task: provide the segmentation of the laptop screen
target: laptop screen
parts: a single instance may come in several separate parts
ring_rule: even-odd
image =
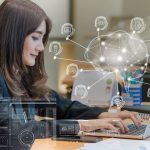
[[[110,102],[112,97],[117,94],[117,88],[118,90],[116,78],[114,73],[110,72],[102,72],[94,70],[85,70],[83,71],[78,73],[74,81],[72,94],[71,99],[71,100],[75,100],[80,101],[80,102],[89,106],[109,106]]]

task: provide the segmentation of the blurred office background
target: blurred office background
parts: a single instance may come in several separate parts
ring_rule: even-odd
[[[93,38],[97,36],[96,28],[94,26],[95,18],[98,16],[105,16],[108,21],[108,29],[104,32],[109,32],[114,31],[119,29],[128,30],[130,29],[130,19],[136,16],[143,17],[146,24],[146,30],[140,35],[145,39],[150,39],[150,1],[146,0],[32,0],[36,3],[43,8],[51,19],[53,24],[52,34],[50,35],[49,42],[56,41],[60,41],[62,45],[63,49],[62,54],[58,57],[69,59],[84,60],[84,54],[85,50],[78,46],[70,42],[66,41],[64,37],[61,34],[61,25],[67,22],[72,23],[75,29],[75,33],[72,39],[77,42],[86,47],[87,47],[90,42]],[[52,88],[63,94],[66,93],[67,84],[73,84],[70,78],[66,77],[66,69],[67,65],[72,63],[76,63],[72,61],[58,60],[54,60],[51,53],[50,53],[47,45],[45,52],[45,62],[46,68],[49,78],[47,84]],[[91,66],[83,63],[77,63],[79,68],[87,69],[91,69]],[[0,0],[1,3],[4,0]]]

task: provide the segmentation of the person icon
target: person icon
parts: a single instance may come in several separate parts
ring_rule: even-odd
[[[81,85],[77,85],[75,88],[75,95],[80,98],[83,99],[87,97],[88,93],[87,89],[85,85],[79,84]]]
[[[107,28],[108,24],[107,19],[103,16],[98,16],[97,18],[96,16],[95,23],[95,27],[99,29],[100,30],[105,30]]]
[[[145,29],[146,25],[143,19],[144,18],[139,17],[135,17],[131,20],[130,27],[131,30],[136,32],[137,33],[142,33]]]
[[[66,69],[66,74],[71,76],[74,77],[76,76],[78,71],[79,71],[78,65],[76,64],[72,64],[74,63],[70,64],[69,64]]]
[[[53,44],[53,48],[52,48],[54,53],[58,53],[59,49],[60,49],[58,44]]]
[[[49,48],[49,52],[53,52],[55,55],[59,55],[62,51],[62,48],[60,42],[54,41],[50,43]]]

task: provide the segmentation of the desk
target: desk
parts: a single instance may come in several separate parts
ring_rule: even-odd
[[[59,141],[54,141],[50,139],[39,139],[35,140],[35,141],[31,149],[32,150],[76,150],[76,149],[81,147],[85,144],[84,143],[80,142],[75,142]]]
[[[35,140],[35,141],[31,149],[32,150],[75,150],[83,146],[85,144],[81,142],[74,142],[58,141],[54,141],[50,139],[39,139]],[[150,141],[150,138],[146,139],[146,140]]]

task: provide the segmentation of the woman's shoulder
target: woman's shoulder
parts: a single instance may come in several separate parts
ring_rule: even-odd
[[[49,97],[52,98],[60,96],[59,95],[55,90],[51,89],[50,88],[50,92]]]
[[[58,101],[56,102],[63,100],[65,100],[63,99],[65,98],[60,95],[54,90],[50,89],[49,100],[50,101]]]

